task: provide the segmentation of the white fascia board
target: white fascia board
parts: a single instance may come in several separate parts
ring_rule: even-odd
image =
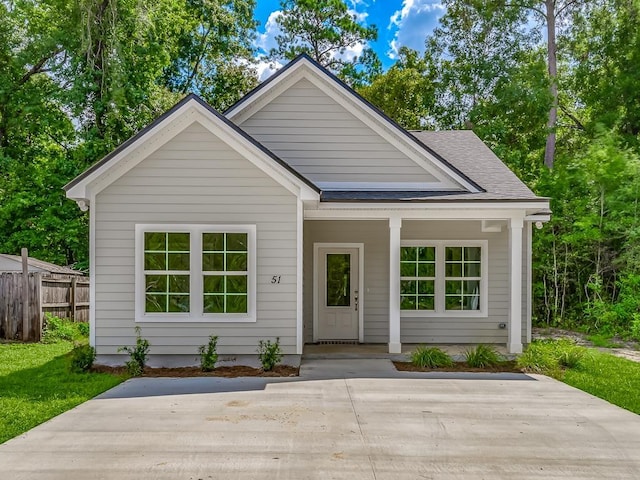
[[[352,220],[365,219],[387,219],[394,216],[398,216],[403,219],[428,220],[501,220],[517,217],[523,217],[527,207],[521,204],[483,205],[468,203],[459,204],[436,204],[428,205],[422,204],[414,205],[382,206],[374,204],[343,204],[341,208],[327,208],[322,204],[316,209],[306,208],[304,214],[306,220],[334,219],[348,219]],[[331,204],[332,207],[341,204]]]
[[[420,191],[439,191],[446,187],[442,183],[432,182],[343,182],[315,182],[316,185],[324,191],[387,191],[409,191],[413,190]],[[462,191],[460,190],[451,190],[451,187],[446,186],[447,191]]]
[[[77,200],[86,200],[89,195],[95,195],[115,181],[192,124],[198,122],[214,135],[227,144],[293,194],[304,200],[319,199],[319,193],[292,174],[228,125],[224,123],[195,100],[191,100],[151,130],[142,136],[76,185],[67,191],[67,197]]]
[[[331,98],[341,105],[348,104],[347,108],[349,112],[425,170],[439,179],[442,183],[439,188],[443,190],[461,190],[477,193],[478,189],[457,173],[443,164],[426,150],[420,148],[416,145],[410,145],[409,141],[401,136],[391,124],[368,105],[353,95],[345,86],[333,81],[327,81],[327,75],[308,60],[303,58],[276,78],[260,91],[256,92],[251,100],[241,104],[226,113],[226,117],[236,123],[240,124],[274,98],[286,90],[286,88],[302,79],[308,80]]]

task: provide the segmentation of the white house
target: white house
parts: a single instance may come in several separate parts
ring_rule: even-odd
[[[285,355],[301,355],[306,342],[385,343],[391,353],[400,352],[402,343],[504,343],[510,352],[520,352],[531,336],[531,225],[549,218],[549,199],[535,196],[471,131],[407,132],[308,57],[300,56],[221,115],[192,94],[66,186],[67,196],[90,210],[91,340],[101,362],[123,362],[116,349],[134,343],[136,325],[150,342],[154,364],[193,364],[197,348],[212,334],[219,335],[219,354],[254,355],[259,340],[279,337]]]

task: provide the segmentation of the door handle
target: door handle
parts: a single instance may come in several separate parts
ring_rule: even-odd
[[[354,291],[354,298],[355,310],[357,313],[359,305],[358,298],[359,298],[358,293],[359,293],[358,291]]]

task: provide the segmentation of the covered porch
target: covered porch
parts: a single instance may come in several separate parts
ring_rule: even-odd
[[[303,338],[305,354],[334,353],[339,354],[400,355],[408,352],[418,344],[442,345],[444,349],[458,356],[470,345],[482,343],[494,345],[505,353],[519,353],[530,340],[531,310],[531,224],[541,220],[538,204],[523,208],[489,208],[476,204],[458,205],[409,205],[394,209],[377,205],[359,205],[357,210],[350,205],[321,204],[321,208],[305,209],[303,235]],[[408,273],[415,267],[415,274]],[[338,294],[330,293],[337,288]]]

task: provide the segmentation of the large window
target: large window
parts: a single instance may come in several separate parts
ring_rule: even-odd
[[[487,316],[487,241],[412,241],[402,243],[400,255],[400,306],[403,316]]]
[[[221,225],[136,225],[136,321],[173,321],[179,319],[186,321],[255,321],[255,226]]]

